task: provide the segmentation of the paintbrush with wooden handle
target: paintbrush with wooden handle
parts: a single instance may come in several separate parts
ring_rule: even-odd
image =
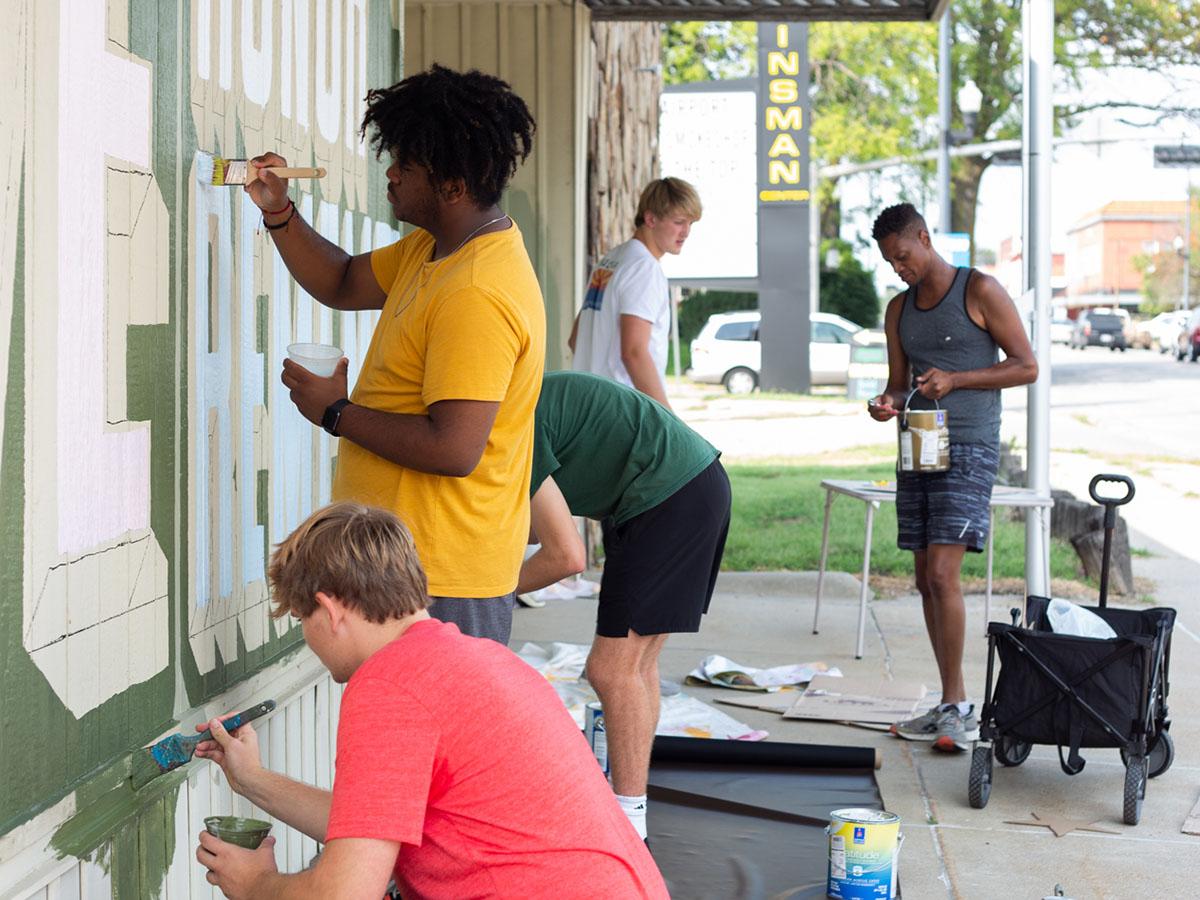
[[[323,178],[327,171],[322,167],[254,167],[247,159],[228,159],[212,156],[202,152],[197,155],[197,178],[203,184],[222,186],[244,185],[256,181],[262,171],[269,171],[281,178]]]
[[[174,734],[139,752],[132,761],[132,771],[131,780],[135,791],[158,776],[185,764],[191,760],[199,743],[212,739],[211,728],[194,735]],[[228,731],[233,732],[241,726],[274,710],[276,706],[275,700],[267,700],[233,716],[223,722]]]

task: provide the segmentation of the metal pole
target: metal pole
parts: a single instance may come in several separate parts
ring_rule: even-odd
[[[1191,248],[1191,209],[1192,205],[1190,167],[1186,169],[1187,179],[1185,193],[1185,238],[1183,252],[1183,288],[1182,297],[1184,310],[1190,309],[1190,270]]]
[[[948,7],[939,21],[939,58],[938,69],[940,138],[937,162],[937,175],[939,214],[938,230],[945,235],[951,232],[950,150],[952,69],[951,54],[952,27],[951,11]]]
[[[820,256],[820,244],[821,240],[820,225],[820,211],[818,197],[818,174],[819,168],[815,161],[810,166],[810,211],[809,228],[810,235],[809,258],[809,298],[810,316],[819,310]]]
[[[670,289],[671,313],[671,338],[672,344],[674,377],[678,383],[681,377],[680,342],[678,322],[679,309],[682,298],[682,288],[673,285]]]
[[[1026,263],[1026,289],[1033,291],[1031,338],[1039,369],[1038,379],[1028,387],[1027,418],[1027,485],[1039,496],[1049,496],[1049,433],[1050,347],[1049,332],[1052,249],[1051,245],[1050,184],[1053,144],[1053,128],[1054,0],[1024,0],[1022,38],[1025,45],[1024,59],[1025,215],[1022,255]],[[1048,597],[1049,512],[1037,506],[1027,514],[1025,564],[1027,593]]]

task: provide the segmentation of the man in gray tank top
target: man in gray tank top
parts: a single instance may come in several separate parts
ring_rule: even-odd
[[[990,497],[999,461],[1000,389],[1034,382],[1039,369],[1016,307],[997,279],[971,269],[951,266],[933,248],[925,221],[910,203],[886,208],[875,221],[872,233],[884,258],[909,288],[889,301],[885,316],[889,369],[888,389],[868,403],[869,414],[879,422],[898,416],[907,401],[913,409],[945,408],[950,435],[950,470],[945,472],[897,472],[898,546],[914,551],[916,584],[922,598],[925,622],[941,678],[941,703],[926,714],[893,726],[893,733],[905,739],[930,741],[945,751],[978,737],[977,716],[967,698],[962,671],[965,617],[960,575],[964,553],[984,550],[990,525]]]

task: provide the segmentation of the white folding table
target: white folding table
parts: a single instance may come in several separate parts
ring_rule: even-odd
[[[874,515],[881,503],[896,502],[896,486],[894,481],[883,483],[860,480],[839,480],[832,479],[822,481],[821,486],[826,492],[820,561],[817,580],[813,627],[813,634],[817,634],[824,575],[827,562],[830,512],[834,499],[840,494],[862,501],[866,509],[859,611],[855,657],[861,659],[863,655]],[[1026,488],[996,485],[993,489],[990,502],[992,510],[998,507],[1052,508],[1053,499]],[[990,615],[993,577],[993,551],[994,519],[993,514],[987,542],[987,568],[984,619],[985,634]],[[1049,571],[1045,571],[1045,584],[1050,582]]]

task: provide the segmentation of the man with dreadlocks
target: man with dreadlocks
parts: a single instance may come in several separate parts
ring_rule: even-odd
[[[370,91],[362,127],[380,156],[388,154],[387,195],[395,217],[416,229],[396,244],[352,257],[306,224],[288,197],[288,184],[264,168],[287,164],[272,152],[252,160],[263,171],[245,188],[261,210],[278,252],[298,284],[324,305],[340,310],[383,310],[352,394],[347,391],[347,359],[327,379],[285,359],[281,378],[302,415],[341,439],[332,493],[335,500],[351,500],[392,510],[411,528],[434,600],[429,613],[471,635],[508,643],[516,582],[529,525],[528,499],[534,414],[544,366],[545,318],[541,292],[517,225],[498,205],[506,185],[531,150],[535,125],[525,103],[502,80],[474,71],[460,73],[436,65],[389,88]]]

